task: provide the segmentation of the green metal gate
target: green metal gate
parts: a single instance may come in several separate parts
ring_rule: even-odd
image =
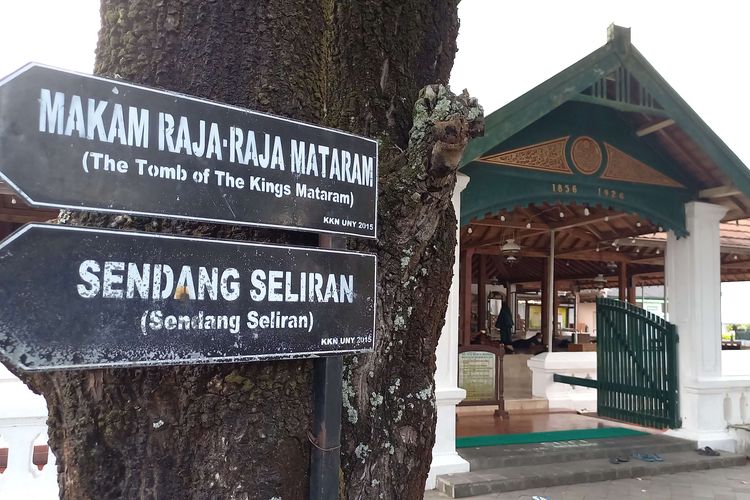
[[[597,381],[557,375],[553,378],[557,381],[597,388],[598,415],[646,426],[660,428],[680,428],[679,409],[677,350],[678,336],[674,325],[649,312],[622,301],[603,298],[597,300]]]

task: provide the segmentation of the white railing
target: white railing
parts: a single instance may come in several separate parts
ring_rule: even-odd
[[[730,433],[736,441],[736,452],[750,454],[750,350],[724,350],[722,354],[722,372],[723,376],[718,386],[724,394],[724,417]]]
[[[548,400],[550,409],[568,409],[582,411],[595,411],[597,407],[597,389],[555,382],[552,375],[557,374],[586,378],[596,379],[597,373],[597,352],[555,352],[540,354],[529,359],[527,364],[532,373],[532,397],[537,398],[543,398]]]
[[[724,402],[724,417],[728,426],[736,426],[745,425],[750,427],[750,380],[736,380],[728,383],[723,389],[725,393]]]
[[[724,377],[719,381],[714,384],[714,388],[719,389],[724,393],[724,417],[730,436],[736,440],[736,452],[741,453],[750,454],[750,377]]]
[[[4,471],[0,474],[0,500],[50,500],[58,498],[57,476],[55,458],[51,452],[44,453],[47,443],[47,428],[46,424],[47,410],[43,397],[34,394],[4,367],[0,364],[0,451],[0,470],[5,467]],[[37,452],[36,461],[34,455],[35,446]],[[7,464],[5,458],[5,450],[7,450]]]

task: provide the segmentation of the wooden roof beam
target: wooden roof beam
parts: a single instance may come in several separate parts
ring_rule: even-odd
[[[492,255],[501,255],[500,245],[492,245],[494,246],[479,247],[475,248],[475,254]],[[528,249],[526,250],[522,250],[519,254],[520,256],[533,257],[547,257],[549,253],[541,251]]]
[[[561,231],[591,224],[603,221],[610,221],[619,218],[628,216],[630,214],[624,213],[615,213],[613,214],[607,214],[595,217],[587,216],[581,218],[573,219],[557,224],[550,225],[550,229],[554,229],[556,231]]]
[[[665,248],[666,244],[666,239],[662,240],[647,238],[637,238],[622,237],[613,241],[618,245],[616,246],[651,248],[657,248],[661,249]]]
[[[534,221],[540,221],[537,223],[537,227],[541,227],[550,228],[550,224],[544,220],[543,215],[548,212],[556,208],[551,206],[548,209],[544,210],[534,205],[533,206],[523,207],[519,207],[518,210],[527,221],[532,224],[532,227],[534,227]]]
[[[748,217],[748,214],[740,210],[730,210],[725,216],[722,221],[723,223],[733,222],[739,219],[744,219]]]
[[[1,181],[0,182],[0,195],[14,195],[15,193],[7,184]]]
[[[493,229],[488,226],[482,226],[473,230],[472,239],[470,240],[473,245],[469,244],[466,246],[475,246],[484,242],[488,240],[488,237],[492,236]]]
[[[711,188],[705,189],[699,191],[698,196],[703,199],[714,199],[730,197],[740,195],[743,193],[738,189],[732,185],[727,186],[719,186]]]
[[[570,98],[570,100],[581,102],[597,104],[612,108],[618,111],[645,114],[650,116],[667,118],[668,116],[666,111],[659,109],[617,101],[595,97],[583,94],[578,94]]]
[[[462,242],[462,248],[472,248],[479,249],[495,247],[499,249],[506,240],[511,238],[500,238],[495,241],[485,241],[487,229],[480,237],[472,238],[475,234],[471,234],[463,244]],[[517,234],[514,239],[519,242],[529,237],[532,237],[541,234],[545,234],[549,231],[545,229],[543,230],[534,230],[526,231],[520,234]]]
[[[617,262],[631,262],[634,260],[626,255],[626,254],[618,252],[604,251],[597,252],[594,250],[587,250],[583,251],[571,251],[570,253],[566,253],[564,257],[560,257],[561,260],[576,260],[592,262],[606,262],[610,261]]]
[[[649,257],[637,259],[632,260],[631,263],[636,264],[659,265],[664,265],[664,254],[659,256]]]
[[[532,228],[532,230],[528,230],[524,231],[518,235],[515,239],[519,241],[523,239],[524,239],[541,234],[546,234],[550,231],[546,229],[533,230]]]
[[[635,241],[629,238],[620,238],[614,241],[619,244],[618,246],[630,247],[653,248],[664,249],[666,246],[666,240],[661,240],[646,238],[635,238]],[[726,245],[721,245],[720,252],[724,254],[750,255],[750,246]]]
[[[750,247],[739,246],[735,245],[722,245],[719,251],[723,254],[749,255],[750,255]]]
[[[673,119],[669,118],[669,119],[664,120],[645,127],[635,132],[638,137],[643,137],[650,134],[672,125],[676,123]]]
[[[605,262],[609,261],[624,262],[630,262],[634,261],[625,254],[614,252],[596,252],[590,250],[586,251],[571,251],[564,256],[556,255],[556,260],[574,260],[594,262]],[[533,250],[523,250],[518,254],[519,258],[529,257],[534,258],[545,258],[549,255],[547,251]],[[475,254],[494,255],[500,255],[500,248],[498,246],[493,248],[489,247],[480,247],[475,249]]]
[[[750,269],[750,261],[746,260],[742,261],[732,261],[724,263],[720,263],[722,268],[731,269]]]
[[[527,224],[521,224],[512,222],[490,221],[484,220],[482,221],[470,222],[469,225],[474,226],[479,226],[494,227],[512,229],[544,229],[545,231],[549,231],[549,226],[543,223],[531,222],[531,228],[527,227]]]
[[[598,247],[601,251],[605,251],[611,247],[613,242],[617,242],[621,239],[631,238],[629,237],[624,237],[615,233],[616,234],[611,233],[606,235],[598,241],[587,246],[576,249],[566,250],[568,251],[562,251],[555,256],[558,257],[563,258],[570,254],[588,251],[595,251]]]

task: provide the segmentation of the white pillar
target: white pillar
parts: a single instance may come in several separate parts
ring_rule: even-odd
[[[707,445],[721,449],[733,448],[724,419],[724,393],[712,387],[721,374],[720,233],[720,221],[728,209],[721,206],[700,202],[690,202],[685,205],[686,226],[690,236],[678,240],[673,232],[669,232],[665,258],[665,273],[668,319],[676,325],[679,338],[678,351],[680,398],[680,410],[683,428],[673,433],[678,436],[697,441],[700,447]]]
[[[457,386],[458,374],[459,310],[459,231],[457,227],[457,240],[453,270],[453,278],[449,294],[446,318],[436,351],[435,395],[437,412],[436,435],[430,472],[426,484],[426,489],[434,489],[436,475],[469,471],[469,463],[458,455],[455,448],[456,432],[456,405],[466,397],[466,391]],[[452,200],[456,215],[460,222],[460,196],[469,181],[469,177],[459,172]]]

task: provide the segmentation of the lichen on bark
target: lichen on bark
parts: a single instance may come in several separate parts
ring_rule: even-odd
[[[469,139],[483,133],[483,112],[477,102],[465,93],[457,96],[443,85],[429,85],[420,92],[415,104],[413,123],[406,150],[390,158],[388,173],[380,178],[381,205],[379,242],[374,250],[378,252],[378,319],[376,331],[377,346],[374,354],[356,357],[358,361],[345,363],[345,386],[356,390],[347,392],[346,410],[357,415],[357,422],[344,421],[345,438],[342,458],[347,484],[344,496],[350,499],[388,498],[420,498],[429,467],[434,440],[435,410],[434,390],[435,350],[444,318],[452,273],[456,220],[451,201],[461,154]],[[357,452],[363,443],[370,445],[366,461]],[[383,481],[387,477],[416,479]]]

